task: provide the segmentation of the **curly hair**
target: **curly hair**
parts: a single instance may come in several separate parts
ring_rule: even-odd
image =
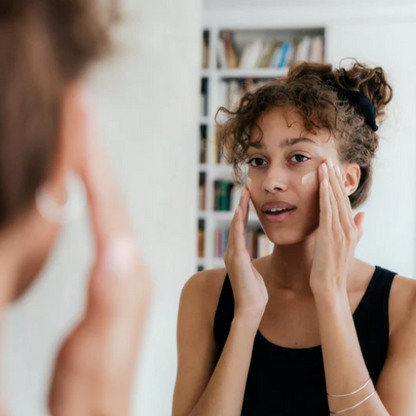
[[[33,204],[36,190],[46,179],[50,171],[58,145],[58,135],[63,94],[66,87],[82,76],[91,64],[109,52],[111,48],[110,27],[118,18],[117,4],[111,0],[2,0],[0,4],[0,89],[1,93],[0,108],[0,227],[10,222]]]
[[[217,121],[220,146],[227,161],[233,165],[236,181],[242,183],[242,166],[247,156],[247,152],[253,127],[258,127],[262,139],[262,132],[258,124],[259,117],[275,106],[286,110],[295,109],[303,120],[304,128],[308,133],[315,134],[320,130],[326,131],[336,139],[337,150],[341,162],[357,163],[362,171],[358,188],[350,197],[351,206],[355,208],[364,202],[368,197],[372,179],[373,161],[379,145],[379,135],[367,125],[363,116],[359,115],[355,107],[341,96],[340,91],[358,91],[364,93],[376,110],[376,120],[381,124],[385,115],[385,107],[392,99],[393,91],[386,79],[385,73],[381,67],[371,68],[364,64],[355,61],[349,69],[341,68],[337,69],[328,64],[302,62],[294,65],[290,68],[287,76],[267,83],[254,92],[247,92],[234,109],[219,108],[217,116],[221,113],[226,115],[226,120],[221,123]]]

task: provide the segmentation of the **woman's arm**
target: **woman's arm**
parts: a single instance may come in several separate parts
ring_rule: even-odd
[[[315,299],[318,315],[327,389],[328,393],[336,395],[350,393],[362,387],[368,379],[369,375],[360,347],[351,313],[347,295],[333,293],[329,295],[315,295]],[[408,409],[408,413],[388,413],[376,391],[376,393],[356,408],[347,411],[344,415],[353,416],[397,416],[414,415],[414,410]],[[370,395],[375,390],[371,381],[366,387],[357,393],[343,398],[336,398],[328,397],[330,411],[339,411],[353,406]],[[399,385],[391,385],[393,391],[398,391]],[[401,379],[402,383],[406,380]]]
[[[217,352],[213,332],[212,308],[206,306],[212,290],[208,286],[218,277],[213,274],[217,271],[212,270],[197,274],[190,279],[183,289],[179,311],[178,328],[178,371],[174,397],[173,416],[223,416],[236,416],[241,414],[241,410],[254,339],[258,326],[237,318],[233,320],[228,338],[220,358],[215,367],[215,359]]]
[[[409,322],[399,334],[395,335],[389,348],[390,352],[378,387],[383,391],[383,397],[379,395],[370,379],[357,336],[347,294],[347,282],[356,247],[363,233],[363,216],[360,212],[354,218],[340,169],[329,160],[320,167],[320,222],[316,240],[315,253],[311,273],[310,283],[317,309],[327,388],[329,394],[345,397],[328,397],[331,411],[352,416],[409,416],[414,414],[416,383],[406,379],[405,367],[416,368],[416,360],[413,348],[416,344],[415,311],[407,318]],[[385,397],[389,407],[389,412],[380,398]],[[399,346],[403,347],[403,354],[400,350]],[[416,310],[413,303],[411,310]]]
[[[245,245],[245,230],[248,214],[249,192],[244,190],[238,208],[231,224],[227,249],[224,259],[232,286],[235,303],[234,317],[227,340],[218,362],[215,367],[216,348],[213,336],[213,324],[214,308],[207,308],[210,299],[214,298],[210,292],[214,271],[203,272],[191,278],[183,290],[178,323],[178,351],[179,355],[178,374],[175,392],[173,416],[240,416],[242,407],[247,377],[251,359],[254,340],[268,299],[267,291],[262,278],[253,265]],[[218,300],[219,289],[215,300]]]

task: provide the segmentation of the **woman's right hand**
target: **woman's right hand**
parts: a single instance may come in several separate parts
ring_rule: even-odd
[[[235,306],[234,318],[259,325],[268,301],[268,293],[263,278],[253,265],[246,244],[246,229],[248,220],[250,195],[248,188],[244,186],[241,194],[240,201],[230,226],[229,237],[224,259],[233,290]]]

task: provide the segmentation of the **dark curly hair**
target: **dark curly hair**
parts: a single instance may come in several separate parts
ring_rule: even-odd
[[[254,92],[249,92],[244,95],[235,109],[219,108],[217,115],[217,121],[219,113],[225,114],[226,122],[218,122],[220,146],[228,162],[233,165],[236,181],[242,183],[242,166],[247,156],[247,151],[253,126],[259,128],[258,123],[259,117],[273,107],[296,110],[303,120],[305,130],[315,135],[318,130],[326,130],[336,141],[340,162],[358,163],[362,172],[358,188],[350,197],[351,207],[356,208],[367,199],[372,180],[373,160],[378,149],[379,137],[365,122],[364,117],[358,114],[357,109],[342,97],[342,91],[358,91],[364,93],[376,109],[376,120],[381,124],[385,114],[384,108],[392,99],[393,91],[386,79],[385,73],[381,67],[371,68],[364,64],[355,61],[349,69],[341,68],[337,69],[328,64],[302,62],[294,65],[290,69],[287,76],[267,83]]]
[[[61,112],[61,104],[65,88],[82,76],[91,64],[110,51],[111,45],[109,28],[118,18],[117,4],[111,0],[1,0],[0,5],[0,184],[0,227],[7,224],[33,204],[36,190],[46,179],[50,171],[58,146],[58,135]]]

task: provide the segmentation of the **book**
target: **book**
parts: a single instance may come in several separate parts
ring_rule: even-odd
[[[214,183],[214,210],[219,211],[230,211],[230,202],[231,194],[234,183],[226,180],[216,180]]]
[[[238,68],[238,59],[234,46],[231,32],[223,32],[222,36],[223,36],[224,45],[227,58],[228,66],[228,68],[233,69]]]
[[[224,40],[220,38],[219,40],[218,38],[218,50],[217,48],[218,62],[219,68],[223,68],[224,69],[228,68],[228,62],[226,48]]]
[[[277,41],[276,46],[272,55],[269,66],[271,68],[277,68],[278,64],[279,64],[282,51],[283,42],[278,42]]]
[[[269,48],[262,63],[262,67],[264,68],[268,68],[270,67],[270,63],[273,56],[273,54],[275,50],[278,45],[278,41],[274,41],[270,43]]]
[[[202,125],[201,127],[200,125],[200,152],[199,163],[204,165],[207,161],[207,127],[206,125]]]
[[[199,200],[198,206],[200,211],[204,211],[206,208],[206,176],[205,172],[200,172],[199,175],[199,185],[198,202]]]
[[[200,219],[198,222],[198,257],[202,258],[203,256],[204,258],[204,253],[205,249],[204,249],[205,229],[205,221]]]
[[[321,63],[324,62],[324,42],[323,37],[319,35],[320,36],[314,36],[311,40],[310,53],[309,57],[309,61]]]
[[[209,32],[204,30],[203,35],[202,55],[202,68],[205,69],[209,67]]]
[[[311,42],[311,36],[305,36],[298,42],[297,47],[295,55],[295,62],[308,61],[309,61]]]

